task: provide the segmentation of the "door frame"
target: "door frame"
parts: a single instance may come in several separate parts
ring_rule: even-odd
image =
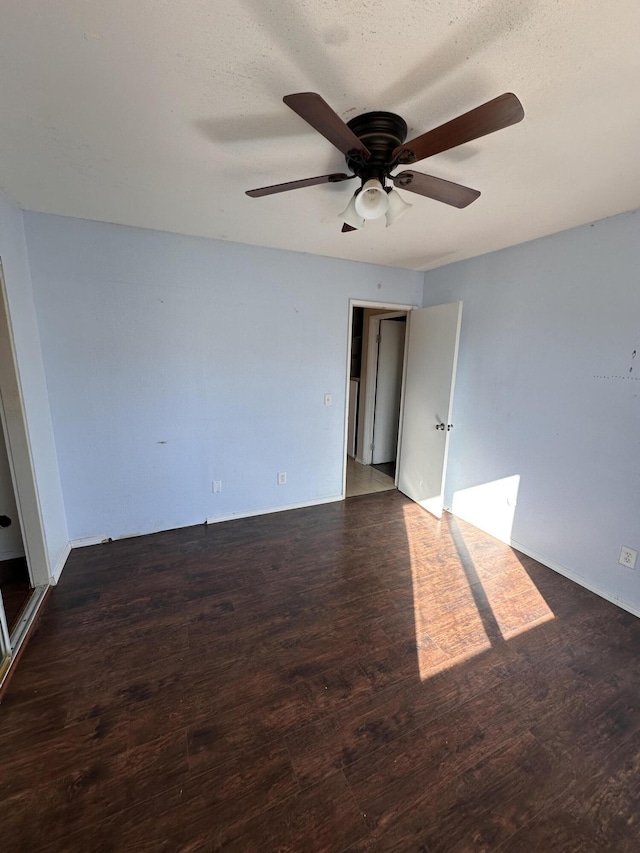
[[[418,305],[388,302],[379,302],[353,299],[349,300],[347,331],[347,345],[345,373],[344,398],[343,453],[343,467],[342,490],[340,499],[344,500],[346,495],[347,460],[348,438],[349,388],[351,365],[352,333],[353,327],[353,309],[357,307],[379,309],[388,309],[389,313],[409,315],[412,310],[422,307]],[[406,361],[407,335],[405,341],[405,355],[403,365],[403,374]],[[383,318],[382,313],[378,319]]]
[[[7,453],[25,554],[32,588],[50,584],[49,562],[36,478],[17,361],[2,262],[0,257],[0,418],[6,444]]]
[[[0,644],[0,696],[19,653],[53,580],[51,575],[40,501],[26,416],[2,262],[0,257],[0,419],[5,441],[19,522],[32,591],[24,610],[7,643],[8,627],[0,596],[0,617],[2,637]]]

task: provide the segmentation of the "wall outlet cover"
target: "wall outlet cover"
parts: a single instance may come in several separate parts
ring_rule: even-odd
[[[624,566],[631,569],[635,568],[638,552],[630,547],[622,546],[619,558],[619,563]]]

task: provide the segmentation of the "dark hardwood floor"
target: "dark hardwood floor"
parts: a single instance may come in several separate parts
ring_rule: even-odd
[[[9,632],[13,630],[32,593],[27,565],[25,558],[21,557],[9,560],[0,561],[0,586]]]
[[[510,851],[638,851],[640,782],[640,621],[453,517],[437,522],[394,490],[314,508],[118,541],[73,552],[0,705],[0,844],[3,851],[289,851]]]

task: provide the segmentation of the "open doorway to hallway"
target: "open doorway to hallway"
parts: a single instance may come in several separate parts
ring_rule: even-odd
[[[31,596],[32,588],[18,514],[17,505],[11,474],[8,445],[0,418],[0,592],[5,614],[7,627],[9,635],[15,633],[19,625],[21,616]]]
[[[49,559],[35,474],[32,450],[25,412],[2,264],[0,258],[0,694],[44,599],[50,583]]]
[[[397,454],[407,319],[407,309],[399,310],[400,306],[383,306],[369,307],[353,306],[351,322],[351,348],[348,414],[346,483],[345,496],[350,497],[395,488],[395,467]]]
[[[378,470],[372,465],[367,466],[357,462],[354,458],[347,459],[347,473],[346,498],[350,497],[395,489],[395,479],[387,474]]]

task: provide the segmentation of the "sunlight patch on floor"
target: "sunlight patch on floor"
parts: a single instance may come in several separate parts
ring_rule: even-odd
[[[496,543],[488,550],[486,546],[486,535],[450,515],[436,524],[418,514],[423,511],[414,505],[405,508],[404,515],[411,566],[416,645],[420,676],[423,680],[476,656],[554,618],[553,613],[529,576],[514,550],[505,544]],[[496,560],[496,547],[502,552]]]
[[[421,680],[429,677],[490,648],[491,644],[478,611],[462,565],[451,557],[452,544],[446,526],[440,521],[437,535],[427,538],[427,528],[414,518],[416,511],[425,512],[414,505],[404,511],[411,567],[417,656]]]

